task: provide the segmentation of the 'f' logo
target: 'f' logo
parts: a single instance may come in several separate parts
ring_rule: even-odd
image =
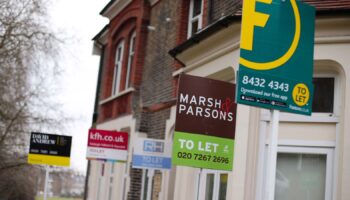
[[[242,30],[241,33],[241,49],[249,51],[253,51],[254,37],[254,30],[256,26],[263,28],[265,27],[271,15],[264,13],[256,12],[256,3],[258,2],[267,4],[271,6],[273,0],[243,0]],[[279,57],[273,60],[269,60],[264,62],[259,62],[242,57],[240,57],[239,63],[244,66],[256,70],[269,70],[280,67],[286,63],[293,55],[296,50],[299,43],[301,28],[300,14],[296,0],[290,0],[290,4],[291,4],[294,15],[295,23],[295,30],[293,40],[290,44],[289,49],[283,54]]]
[[[247,50],[253,50],[253,49],[254,27],[257,26],[261,27],[265,27],[266,24],[269,18],[269,15],[267,14],[256,12],[255,9],[256,2],[260,2],[268,4],[272,4],[272,0],[243,0],[243,11],[244,15],[242,17],[242,24],[245,26],[242,26],[242,35],[245,37],[242,37],[241,44],[241,48]]]

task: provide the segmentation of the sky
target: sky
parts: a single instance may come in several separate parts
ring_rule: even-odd
[[[62,49],[64,54],[59,58],[59,64],[64,70],[62,76],[58,82],[60,88],[57,94],[58,102],[63,103],[63,111],[65,115],[76,119],[73,124],[68,125],[65,133],[58,133],[60,134],[73,136],[73,142],[71,152],[71,168],[84,172],[86,171],[87,162],[85,157],[86,155],[87,137],[88,131],[91,125],[95,96],[99,62],[99,56],[92,55],[92,49],[93,45],[92,38],[108,23],[108,19],[98,14],[110,0],[60,0],[58,1],[53,1],[49,7],[49,11],[51,28],[59,32],[59,34],[65,38],[65,42]]]

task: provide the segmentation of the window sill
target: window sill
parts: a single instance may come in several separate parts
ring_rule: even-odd
[[[117,94],[110,97],[99,102],[100,105],[107,103],[122,96],[135,91],[136,90],[132,87],[126,89],[125,90],[120,92]]]

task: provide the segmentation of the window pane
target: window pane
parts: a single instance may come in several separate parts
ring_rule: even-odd
[[[113,91],[113,95],[117,94],[119,91],[119,67],[120,66],[116,65],[114,71],[114,76]]]
[[[206,183],[205,199],[206,200],[212,200],[213,195],[214,179],[214,174],[207,174]]]
[[[314,89],[314,97],[313,101],[312,110],[314,112],[318,112],[333,113],[334,97],[334,78],[315,78],[313,79]]]
[[[308,154],[300,154],[282,153],[278,153],[277,160],[276,180],[275,193],[275,200],[294,200],[298,199],[303,200],[321,200],[325,199],[325,190],[326,168],[326,155]]]
[[[119,47],[117,51],[117,61],[120,61],[121,59],[121,47]]]
[[[127,70],[126,79],[125,88],[129,88],[131,84],[130,85],[131,77],[131,73],[133,60],[134,56],[132,54],[130,55],[129,56],[129,61]]]
[[[131,74],[133,61],[134,55],[135,42],[136,36],[135,32],[134,32],[131,37],[130,42],[130,46],[128,58],[127,70],[126,75],[125,84],[125,88],[129,88],[131,84],[130,85],[131,79]]]
[[[131,52],[134,52],[135,48],[135,42],[136,38],[135,35],[132,39],[131,44],[132,42],[131,48]]]
[[[124,41],[120,42],[116,49],[115,60],[115,65],[113,77],[112,90],[112,95],[115,95],[119,93],[120,87],[121,73],[121,69],[123,61],[123,57]]]
[[[198,30],[198,20],[196,20],[192,22],[192,31],[191,36],[195,34]]]
[[[201,10],[202,0],[193,0],[193,16],[191,17],[194,17],[200,14],[201,14]]]
[[[226,195],[227,185],[228,174],[220,174],[220,178],[219,193],[219,200],[224,200],[226,199]]]

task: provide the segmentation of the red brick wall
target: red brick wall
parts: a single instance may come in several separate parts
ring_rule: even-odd
[[[208,17],[209,13],[209,0],[203,0],[203,11],[202,24],[203,22],[202,28],[204,28],[209,25]]]
[[[106,99],[112,95],[112,89],[114,68],[116,48],[120,41],[124,40],[123,64],[122,62],[121,78],[120,91],[124,91],[125,87],[126,76],[127,70],[128,58],[130,39],[133,32],[136,31],[135,52],[133,62],[131,66],[131,74],[130,85],[137,90],[141,84],[142,76],[142,72],[145,56],[145,45],[147,37],[147,29],[149,14],[149,6],[145,5],[143,0],[135,0],[110,21],[110,26],[108,36],[108,43],[106,47],[106,60],[103,71],[101,87],[101,97],[100,101]],[[102,122],[109,119],[113,119],[123,115],[132,113],[132,104],[134,96],[133,93],[129,93],[100,106],[100,112],[98,122]]]
[[[135,90],[135,91],[116,98],[100,106],[99,122],[101,122],[117,118],[126,114],[135,114],[135,110],[139,104],[139,99],[140,87],[143,75],[143,68],[145,61],[145,56],[147,37],[148,32],[147,27],[149,23],[149,17],[150,7],[145,0],[134,0],[115,17],[110,22],[110,26],[108,36],[108,43],[106,47],[106,61],[104,67],[102,79],[101,100],[105,99],[111,96],[112,91],[113,73],[114,68],[116,47],[121,40],[124,40],[124,54],[122,66],[120,92],[125,88],[125,85],[130,39],[134,30],[136,34],[135,47],[133,62],[131,66],[131,75],[130,84]],[[127,195],[127,199],[140,199],[141,191],[142,170],[130,168],[130,184],[129,191]]]
[[[187,40],[188,19],[189,17],[189,8],[190,4],[188,3],[191,1],[187,0],[181,0],[180,3],[180,7],[178,17],[176,21],[176,40],[176,44],[180,44],[185,41]]]

